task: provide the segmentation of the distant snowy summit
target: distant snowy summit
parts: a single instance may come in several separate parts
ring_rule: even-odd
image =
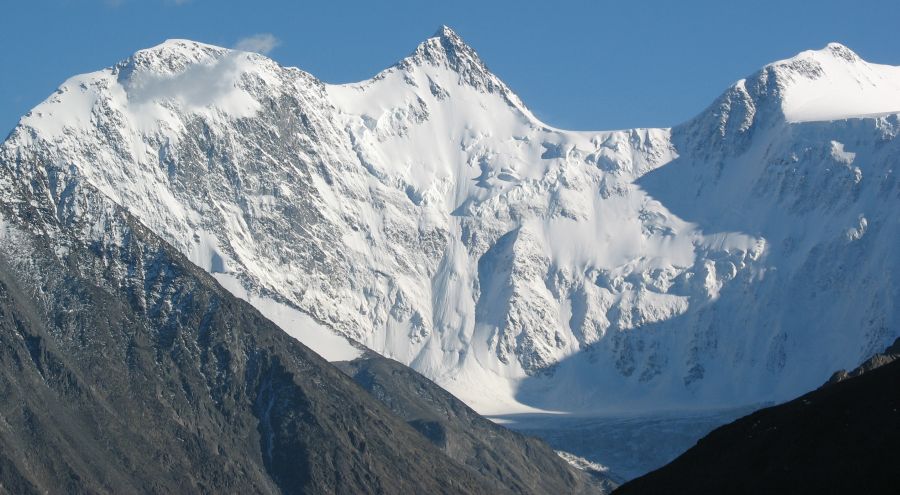
[[[900,335],[897,299],[900,187],[895,170],[900,151],[900,68],[869,64],[838,43],[769,65],[737,83],[693,120],[674,128],[589,132],[559,130],[542,123],[451,29],[443,27],[407,57],[365,82],[331,86],[296,68],[286,68],[261,55],[176,39],[137,53],[113,67],[70,79],[22,120],[0,149],[0,162],[15,174],[48,182],[59,215],[78,215],[67,192],[80,183],[128,209],[144,224],[290,333],[330,359],[346,359],[360,352],[348,339],[412,366],[486,414],[539,409],[578,411],[731,406],[790,397],[824,382],[834,369],[851,368]],[[85,237],[107,243],[121,242],[96,225],[85,226]]]
[[[805,51],[792,58],[769,64],[754,74],[735,83],[694,121],[703,120],[702,125],[715,130],[719,140],[730,132],[736,136],[763,126],[779,125],[785,121],[792,123],[841,120],[851,118],[875,117],[900,113],[900,67],[872,64],[865,61],[848,48],[838,43],[831,43],[822,49]]]
[[[772,72],[785,79],[782,109],[787,120],[794,122],[836,120],[855,117],[880,115],[900,112],[900,67],[872,64],[863,60],[847,47],[837,43],[831,43],[824,50],[803,52],[795,58],[772,65]]]

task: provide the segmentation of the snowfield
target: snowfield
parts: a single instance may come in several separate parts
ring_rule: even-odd
[[[585,413],[726,408],[787,398],[819,385],[837,368],[851,368],[899,336],[900,185],[896,168],[900,154],[900,68],[869,64],[838,43],[769,65],[735,84],[696,118],[675,128],[588,132],[559,130],[542,124],[451,29],[443,28],[396,65],[359,84],[329,85],[298,69],[283,67],[263,56],[177,39],[140,52],[108,69],[75,77],[23,118],[0,149],[0,158],[51,187],[60,205],[73,184],[83,180],[120,205],[288,332],[331,360],[351,359],[362,345],[414,367],[486,415],[544,411]]]

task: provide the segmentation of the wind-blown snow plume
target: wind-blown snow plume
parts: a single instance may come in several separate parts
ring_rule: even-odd
[[[235,45],[235,49],[238,50],[258,53],[266,55],[279,45],[280,45],[280,41],[273,35],[269,33],[260,33],[240,39]]]

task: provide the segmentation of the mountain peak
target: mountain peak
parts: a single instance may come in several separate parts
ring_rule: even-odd
[[[866,62],[851,49],[837,42],[831,42],[822,49],[805,51],[792,58],[771,64],[768,69],[776,79],[783,112],[786,119],[793,122],[834,120],[896,112],[900,111],[900,68]]]
[[[859,56],[852,50],[846,46],[840,43],[836,42],[830,42],[822,51],[827,51],[833,55],[838,56],[845,59],[849,61],[856,61],[861,60]]]
[[[472,47],[471,49],[456,32],[446,25],[442,25],[432,36],[419,44],[412,56],[405,59],[420,64],[424,62],[436,65],[445,65],[458,72],[462,69],[477,68],[486,73],[487,69]]]
[[[207,64],[215,61],[232,52],[229,49],[185,39],[168,39],[155,46],[137,51],[131,56],[117,64],[113,69],[121,80],[128,78],[136,71],[141,72],[145,71],[160,74],[174,74],[182,72],[188,67],[195,64]]]
[[[453,29],[443,24],[434,34],[431,38],[422,43],[423,46],[431,40],[436,40],[443,50],[447,52],[464,52],[481,62],[474,50],[468,45],[465,42]]]
[[[762,120],[772,123],[784,121],[792,122],[827,121],[896,113],[900,113],[900,68],[869,63],[843,44],[833,42],[820,49],[803,51],[793,57],[768,64],[756,73],[736,83],[714,103],[710,110],[701,114],[700,118],[710,118],[717,122],[717,134],[724,135],[727,128],[743,133]]]
[[[734,83],[709,107],[694,119],[678,127],[688,129],[702,137],[693,145],[700,146],[702,141],[728,141],[729,150],[743,150],[742,146],[748,144],[755,128],[788,123],[829,121],[900,113],[900,67],[869,63],[843,44],[833,42],[820,49],[803,51],[792,57],[770,63],[755,73]]]
[[[441,25],[432,37],[439,38],[456,39],[460,39],[457,33],[453,29],[446,25]]]
[[[490,71],[475,51],[450,27],[442,25],[433,35],[420,43],[412,54],[402,60],[394,67],[408,72],[418,69],[423,69],[429,72],[435,68],[446,69],[456,73],[461,84],[473,87],[483,92],[500,94],[508,101],[518,107],[523,107],[520,101],[504,83]]]
[[[802,51],[793,57],[775,62],[771,66],[781,67],[788,66],[795,66],[799,63],[812,61],[820,64],[830,62],[853,63],[864,62],[855,52],[843,44],[836,42],[832,42],[820,49]]]
[[[167,39],[157,45],[137,51],[132,57],[168,57],[179,55],[183,57],[188,57],[200,55],[221,55],[230,52],[231,50],[221,47],[187,39],[182,39],[175,38]]]

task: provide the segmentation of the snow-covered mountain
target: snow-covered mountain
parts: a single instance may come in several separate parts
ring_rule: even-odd
[[[838,43],[770,65],[734,85],[695,119],[676,128],[591,132],[566,131],[543,125],[454,32],[444,27],[398,64],[361,83],[333,86],[262,56],[177,39],[140,52],[108,69],[73,78],[21,120],[0,149],[0,158],[22,175],[47,183],[62,216],[75,184],[83,182],[120,205],[291,334],[334,361],[358,354],[344,336],[415,368],[483,412],[492,413],[537,408],[569,411],[728,406],[789,397],[820,384],[836,368],[851,368],[899,335],[900,182],[894,169],[900,158],[900,68],[869,64]]]

